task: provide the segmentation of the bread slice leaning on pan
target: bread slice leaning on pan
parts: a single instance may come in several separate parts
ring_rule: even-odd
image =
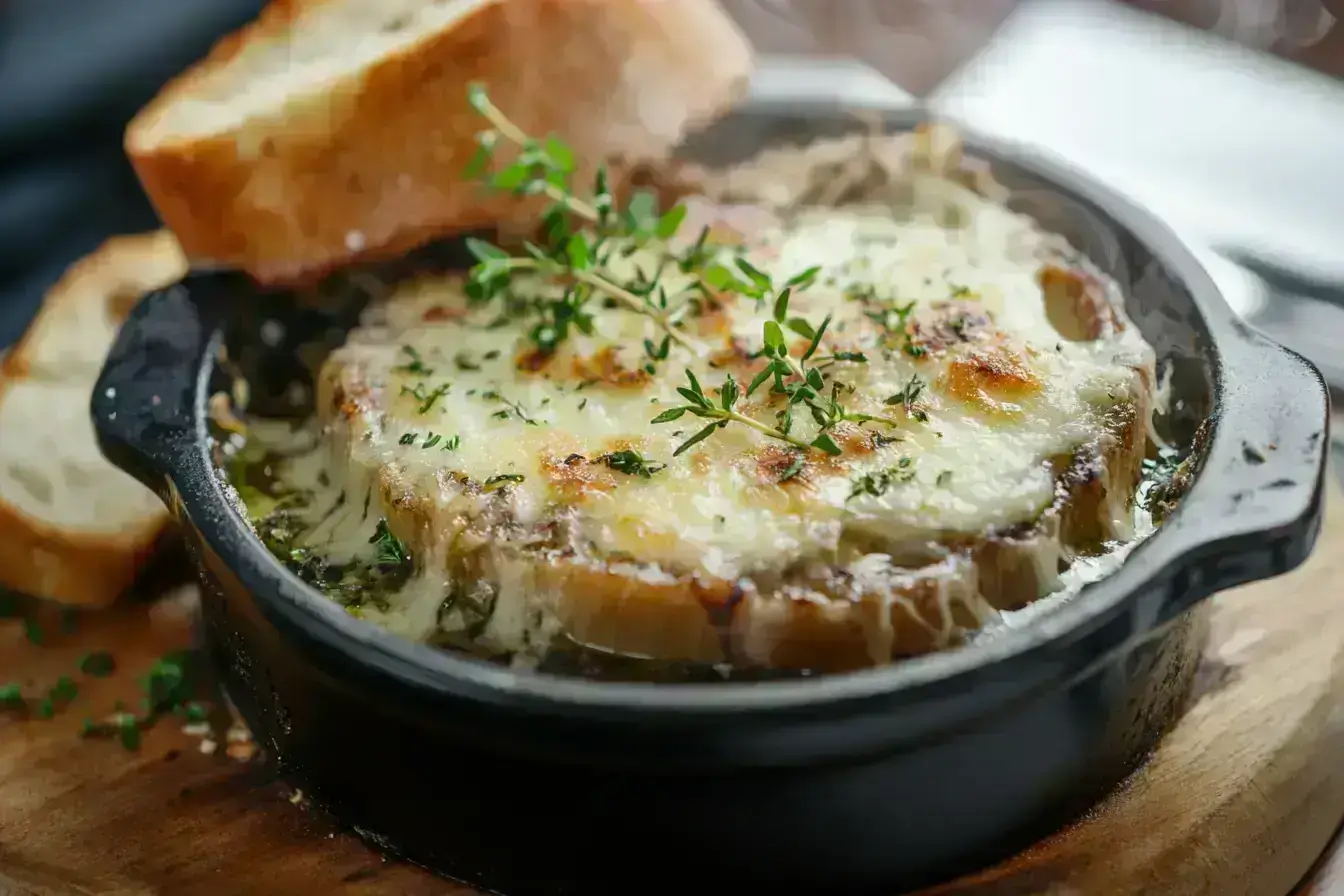
[[[171,283],[186,271],[183,256],[169,233],[115,237],[72,267],[50,292],[24,338],[5,359],[0,379],[0,588],[73,605],[95,606],[110,603],[130,585],[165,533],[170,520],[160,501],[137,481],[108,463],[98,450],[89,412],[91,390],[121,321],[144,292]]]
[[[722,112],[745,91],[752,61],[749,43],[713,0],[275,0],[256,22],[221,42],[206,59],[167,86],[128,126],[125,148],[150,199],[191,260],[242,269],[264,282],[297,281],[354,259],[392,256],[442,233],[495,225],[519,212],[519,200],[485,194],[461,175],[475,153],[481,123],[467,101],[469,83],[487,82],[494,98],[528,134],[563,136],[580,159],[658,160],[690,129]]]

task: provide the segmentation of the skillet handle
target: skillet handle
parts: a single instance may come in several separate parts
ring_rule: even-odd
[[[198,430],[205,419],[203,404],[209,394],[210,382],[203,382],[215,365],[202,363],[222,347],[224,300],[236,275],[213,273],[190,274],[177,284],[143,296],[122,327],[99,376],[91,401],[91,413],[101,453],[114,465],[138,479],[173,507],[171,479],[182,466],[181,461],[207,442]]]
[[[1234,322],[1218,373],[1223,399],[1214,422],[1211,443],[1196,480],[1162,530],[1162,541],[1169,541],[1175,553],[1171,565],[1174,574],[1160,613],[1164,622],[1216,592],[1285,573],[1302,564],[1314,545],[1322,523],[1329,436],[1329,397],[1320,373],[1305,359],[1243,324]]]

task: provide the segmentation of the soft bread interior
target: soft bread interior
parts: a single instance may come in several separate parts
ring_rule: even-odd
[[[0,394],[0,432],[4,433],[0,464],[0,502],[37,525],[77,536],[86,534],[117,536],[151,525],[157,526],[164,513],[161,502],[139,482],[109,464],[99,453],[89,412],[89,387],[83,383],[51,383],[28,380],[9,383]]]

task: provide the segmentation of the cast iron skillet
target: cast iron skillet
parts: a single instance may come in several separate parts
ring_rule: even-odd
[[[280,773],[379,845],[458,878],[511,893],[895,893],[1002,858],[1076,814],[1131,770],[1181,710],[1200,653],[1205,615],[1191,610],[1216,590],[1286,572],[1312,548],[1321,517],[1327,414],[1326,388],[1310,364],[1237,322],[1198,263],[1166,229],[1131,204],[1073,172],[979,139],[969,140],[1023,207],[1072,240],[1126,288],[1130,312],[1172,377],[1172,411],[1157,421],[1164,436],[1199,453],[1201,470],[1176,515],[1114,574],[1031,623],[957,650],[845,676],[754,684],[658,685],[604,683],[517,673],[397,639],[357,620],[301,583],[266,551],[225,497],[213,459],[206,400],[231,381],[218,360],[222,346],[251,383],[254,409],[264,412],[305,368],[295,360],[298,344],[338,340],[349,319],[255,289],[241,276],[203,271],[144,299],[123,330],[96,387],[92,410],[105,455],[161,494],[182,524],[202,574],[205,641],[223,682]],[[688,153],[718,163],[748,156],[764,145],[852,127],[838,109],[795,104],[752,106],[692,141]],[[358,277],[331,280],[326,307],[341,308],[358,290]],[[406,264],[452,264],[452,246]],[[896,115],[892,127],[910,127],[915,116]]]

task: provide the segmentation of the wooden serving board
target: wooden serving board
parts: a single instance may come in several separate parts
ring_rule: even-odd
[[[1344,848],[1332,859],[1328,849],[1344,813],[1344,498],[1331,495],[1321,544],[1302,570],[1217,597],[1211,640],[1192,707],[1146,765],[1086,819],[997,868],[930,890],[919,896],[1026,896],[1030,894],[1216,894],[1224,896],[1344,895]],[[222,742],[210,755],[172,719],[145,734],[139,752],[128,752],[115,740],[81,740],[81,719],[109,712],[116,700],[138,701],[137,679],[160,655],[188,644],[187,622],[168,605],[130,605],[79,619],[75,631],[64,631],[54,615],[46,620],[44,646],[29,644],[20,621],[0,621],[0,684],[16,681],[38,693],[69,673],[81,687],[74,701],[49,721],[0,714],[0,895],[201,896],[326,894],[381,896],[471,896],[473,891],[401,863],[386,863],[329,819],[306,807],[257,760],[232,759]],[[103,649],[115,654],[119,670],[109,678],[87,678],[76,671],[81,655]]]

